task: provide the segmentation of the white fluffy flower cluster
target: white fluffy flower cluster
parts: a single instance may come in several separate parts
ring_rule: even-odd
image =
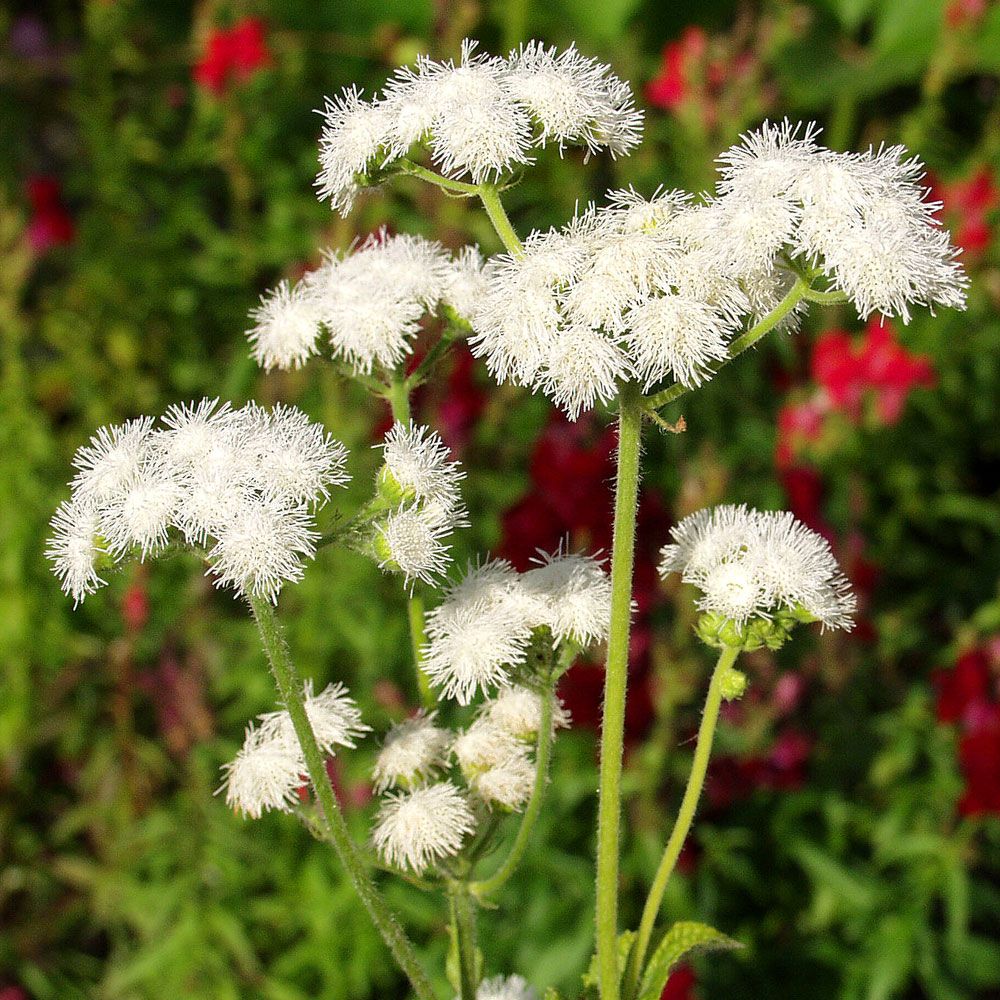
[[[457,528],[468,523],[458,484],[465,475],[458,463],[449,460],[450,453],[438,434],[425,427],[397,422],[390,430],[382,445],[385,463],[379,475],[378,488],[380,494],[395,506],[378,528],[379,536],[376,546],[382,568],[402,573],[409,587],[418,579],[428,583],[446,570],[449,560],[449,547],[444,540]]]
[[[938,227],[919,181],[921,166],[899,147],[861,154],[838,154],[816,145],[814,131],[767,123],[723,156],[719,195],[698,203],[682,192],[657,192],[648,201],[631,190],[610,192],[608,206],[587,208],[562,229],[532,233],[525,241],[523,254],[497,256],[486,267],[487,291],[473,321],[472,345],[498,381],[526,385],[549,396],[571,416],[616,396],[621,381],[637,381],[647,390],[668,377],[688,387],[700,385],[728,355],[731,341],[746,325],[773,311],[795,284],[796,269],[819,269],[833,289],[844,291],[864,318],[875,311],[908,319],[912,304],[963,306],[965,279],[946,232]],[[806,305],[800,301],[781,325],[794,328]]]
[[[166,546],[172,528],[189,544],[204,547],[217,586],[232,586],[237,593],[275,600],[284,582],[301,578],[303,559],[314,554],[313,509],[327,500],[329,488],[346,484],[346,450],[297,408],[279,405],[269,412],[253,402],[236,411],[212,398],[195,404],[172,406],[157,427],[149,416],[102,429],[75,455],[71,499],[60,505],[52,521],[53,532],[47,551],[64,591],[78,602],[104,584],[98,564],[116,562],[133,553],[143,559]]]
[[[703,591],[697,607],[741,625],[752,619],[768,618],[784,609],[791,612],[804,612],[827,627],[850,629],[857,602],[826,540],[794,518],[790,512],[761,512],[744,506],[726,505],[698,511],[684,519],[670,531],[674,541],[663,548],[660,572],[663,577],[674,571]]]
[[[491,560],[472,570],[449,590],[443,602],[427,616],[428,637],[423,668],[433,684],[441,688],[443,695],[467,705],[479,689],[485,690],[508,684],[513,670],[525,662],[534,631],[546,626],[557,644],[570,641],[583,648],[606,638],[610,617],[610,581],[599,562],[583,555],[558,553],[553,556],[542,556],[537,567],[520,575],[504,560]]]
[[[247,727],[244,743],[234,760],[224,766],[225,780],[220,790],[225,789],[227,805],[252,818],[259,818],[263,812],[273,809],[288,811],[298,800],[298,790],[309,781],[305,776],[307,769],[288,711],[275,711],[259,716],[259,725]],[[304,685],[304,701],[306,712],[321,750],[332,757],[337,746],[355,747],[357,739],[371,729],[361,721],[360,710],[341,684],[330,685],[317,695],[313,694],[311,681]]]
[[[514,975],[507,977],[500,975],[482,980],[477,989],[476,1000],[538,1000],[538,994],[521,975]]]
[[[361,186],[408,153],[416,143],[425,144],[442,173],[454,178],[468,177],[476,184],[496,179],[531,161],[530,150],[554,143],[562,153],[567,145],[582,146],[590,153],[606,150],[614,157],[626,154],[641,141],[642,113],[635,109],[631,87],[613,74],[608,66],[582,56],[573,46],[561,52],[530,41],[504,59],[476,52],[478,42],[464,40],[460,61],[437,62],[425,56],[418,58],[415,68],[401,67],[385,86],[383,95],[368,103],[354,86],[326,103],[320,149],[319,195],[344,215],[348,213]]]
[[[327,253],[324,262],[293,285],[284,280],[262,297],[260,306],[250,312],[254,324],[247,333],[254,359],[266,370],[297,368],[318,352],[321,333],[326,332],[334,357],[350,365],[356,373],[370,374],[375,366],[393,370],[411,350],[424,316],[445,309],[466,321],[470,320],[484,287],[482,261],[477,248],[469,245],[453,256],[437,242],[410,235],[389,235],[382,229],[345,254]]]

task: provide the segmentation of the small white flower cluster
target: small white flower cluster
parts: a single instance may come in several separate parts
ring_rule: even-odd
[[[425,427],[397,422],[389,431],[382,446],[385,462],[379,477],[379,491],[398,504],[378,527],[380,537],[377,545],[381,568],[403,573],[408,587],[418,579],[428,583],[447,569],[450,548],[443,540],[457,528],[468,524],[458,484],[465,475],[458,462],[449,461],[450,453],[438,434]]]
[[[531,233],[520,255],[501,255],[486,263],[487,292],[473,320],[472,346],[498,381],[526,385],[549,396],[571,416],[616,396],[620,382],[633,379],[648,389],[669,377],[689,387],[700,385],[727,356],[732,339],[745,325],[771,312],[793,287],[795,267],[819,269],[834,289],[844,291],[864,318],[875,311],[908,319],[912,304],[963,306],[966,281],[946,234],[938,225],[919,181],[921,166],[899,147],[861,154],[838,154],[815,145],[813,130],[767,124],[723,156],[719,195],[700,203],[681,192],[657,192],[648,201],[631,190],[611,192],[607,207],[588,207],[562,229]],[[793,330],[806,307],[801,301],[781,325]]]
[[[583,146],[589,154],[605,149],[614,157],[628,153],[641,139],[642,113],[634,108],[632,89],[612,73],[609,67],[583,56],[572,47],[561,52],[533,41],[503,59],[476,52],[477,42],[464,40],[460,61],[438,62],[422,55],[414,68],[402,67],[385,86],[383,95],[368,103],[354,86],[326,101],[317,186],[321,198],[330,200],[333,208],[347,215],[361,186],[410,151],[414,144],[425,143],[441,171],[452,178],[468,177],[476,184],[496,179],[531,161],[530,149],[555,144],[562,153],[567,145]]]
[[[356,373],[370,374],[376,365],[393,370],[412,349],[412,340],[419,334],[421,318],[446,307],[468,322],[483,290],[482,262],[477,248],[468,245],[453,257],[437,242],[410,235],[389,235],[382,229],[345,254],[328,253],[323,263],[292,286],[285,280],[262,297],[260,306],[251,311],[252,328],[246,332],[254,358],[265,370],[298,368],[317,352],[322,331],[328,337],[333,357],[348,363]]]
[[[456,855],[477,824],[473,802],[519,812],[530,798],[537,771],[529,746],[537,735],[542,713],[541,694],[524,687],[509,687],[483,704],[474,722],[459,734],[436,725],[436,714],[418,714],[391,727],[374,764],[373,788],[385,796],[374,825],[373,842],[386,864],[421,872],[440,859]],[[553,713],[552,728],[569,726],[569,714],[557,700]],[[468,791],[447,777],[455,758]]]
[[[469,571],[464,579],[449,589],[444,601],[428,615],[424,670],[434,685],[441,687],[443,695],[468,705],[477,691],[508,684],[513,669],[524,663],[535,630],[547,626],[556,644],[570,641],[583,648],[606,639],[610,616],[610,580],[598,561],[583,555],[558,553],[552,556],[543,555],[537,567],[519,575],[505,560],[493,560]]]
[[[347,483],[346,450],[297,408],[279,405],[269,412],[253,402],[236,411],[209,398],[196,404],[172,406],[157,427],[149,416],[102,429],[75,455],[71,498],[56,510],[47,552],[64,591],[78,602],[106,582],[99,576],[99,561],[116,562],[135,552],[143,559],[166,546],[170,529],[176,529],[187,544],[207,547],[206,555],[217,586],[232,586],[238,594],[275,599],[284,582],[301,578],[303,558],[314,555],[313,509],[327,500],[329,488]]]
[[[698,511],[684,519],[670,531],[674,541],[662,548],[661,576],[676,572],[703,592],[697,603],[702,611],[715,613],[740,625],[752,619],[768,618],[782,609],[805,612],[826,627],[850,629],[857,602],[826,540],[794,518],[790,512],[761,512],[744,506],[726,505]]]
[[[507,977],[501,976],[492,977],[482,980],[477,989],[476,1000],[538,1000],[538,994],[521,975],[514,975]]]
[[[288,711],[276,711],[260,715],[257,728],[252,725],[247,728],[244,743],[234,760],[224,766],[225,780],[219,791],[225,788],[227,805],[254,819],[271,809],[287,811],[298,801],[298,789],[308,782],[306,765]],[[311,680],[304,684],[304,702],[307,715],[320,749],[331,757],[338,746],[355,748],[357,739],[371,729],[361,721],[360,710],[341,684],[328,685],[318,696],[313,694]]]

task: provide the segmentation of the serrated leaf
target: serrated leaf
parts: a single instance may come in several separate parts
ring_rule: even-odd
[[[659,1000],[671,971],[684,957],[695,951],[732,950],[743,948],[742,944],[703,923],[691,921],[681,921],[672,925],[664,935],[649,961],[641,982],[637,1000]]]

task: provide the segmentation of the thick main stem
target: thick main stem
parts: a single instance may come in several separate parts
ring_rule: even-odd
[[[553,739],[553,712],[554,692],[550,683],[542,697],[540,722],[536,750],[536,772],[531,796],[523,814],[519,828],[509,854],[503,863],[492,876],[471,884],[470,889],[475,896],[481,898],[488,896],[502,887],[518,867],[529,843],[534,826],[540,812],[547,782]]]
[[[269,660],[280,696],[289,714],[303,754],[309,776],[335,850],[370,917],[420,1000],[435,1000],[434,991],[417,958],[416,952],[398,921],[372,880],[351,837],[335,796],[325,764],[325,759],[317,743],[303,702],[302,687],[272,606],[264,599],[251,597],[250,602],[264,649]]]
[[[646,901],[637,935],[630,954],[625,976],[624,996],[628,999],[635,996],[645,957],[666,888],[692,824],[705,780],[722,699],[723,680],[739,655],[738,647],[724,647],[720,655],[712,676],[698,733],[692,767],[674,826],[665,848]]]
[[[408,598],[407,611],[412,653],[417,685],[421,703],[425,709],[432,709],[436,703],[429,679],[421,667],[422,657],[422,650],[426,640],[424,628],[424,608],[422,598],[411,594]],[[387,394],[394,421],[407,425],[411,422],[411,412],[408,381],[402,373],[394,373],[389,383]]]
[[[449,898],[452,929],[459,963],[460,1000],[475,1000],[478,988],[478,971],[475,904],[470,894],[468,884],[456,880],[449,887]]]
[[[642,403],[638,388],[631,384],[623,384],[619,396],[619,438],[611,572],[611,612],[602,721],[598,823],[596,904],[596,945],[600,994],[602,1000],[618,1000],[617,920],[621,779],[631,613],[631,600],[639,473]]]

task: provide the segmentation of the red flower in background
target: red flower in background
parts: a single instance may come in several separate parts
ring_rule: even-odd
[[[59,180],[52,177],[39,175],[29,178],[26,185],[26,193],[31,209],[31,213],[26,233],[31,248],[39,255],[52,247],[71,243],[75,235],[74,222],[62,204]]]
[[[936,693],[936,711],[939,722],[958,724],[961,731],[958,754],[960,767],[965,783],[965,789],[958,805],[960,815],[1000,814],[1000,692],[992,670],[988,651],[993,646],[987,646],[966,651],[958,657],[953,668],[935,671],[931,677]]]
[[[249,80],[260,70],[271,64],[271,58],[267,43],[264,22],[257,18],[247,17],[240,20],[229,29],[216,28],[211,31],[203,55],[194,66],[193,75],[197,84],[217,95],[224,92],[232,79],[242,83]]]
[[[942,203],[942,220],[952,232],[954,242],[969,255],[980,255],[988,249],[993,239],[993,228],[988,217],[1000,207],[1000,190],[996,185],[992,167],[984,164],[967,177],[948,182],[932,180],[933,195]]]
[[[694,1000],[695,995],[693,990],[695,983],[695,975],[688,965],[681,965],[671,973],[659,1000]]]
[[[699,66],[704,59],[707,48],[707,36],[702,28],[690,24],[679,39],[668,42],[664,48],[659,73],[647,83],[646,97],[652,105],[673,112],[690,97],[700,72]]]

